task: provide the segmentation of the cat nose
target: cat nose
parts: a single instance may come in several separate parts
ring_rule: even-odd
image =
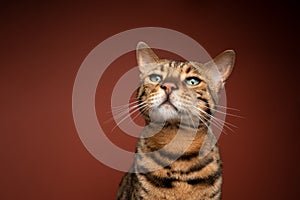
[[[177,85],[174,83],[170,82],[166,82],[164,83],[160,86],[160,87],[165,90],[166,94],[171,94],[172,91],[178,89]]]

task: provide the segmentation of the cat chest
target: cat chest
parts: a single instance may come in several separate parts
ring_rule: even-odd
[[[148,190],[141,196],[144,196],[146,200],[147,199],[151,200],[156,199],[178,200],[199,200],[199,198],[204,199],[211,199],[212,195],[217,191],[218,191],[220,186],[221,186],[221,178],[215,186],[214,186],[203,184],[195,184],[197,185],[190,184],[186,182],[175,181],[172,183],[172,187],[168,188],[162,188],[153,187],[149,184],[147,188],[147,183],[145,186]]]

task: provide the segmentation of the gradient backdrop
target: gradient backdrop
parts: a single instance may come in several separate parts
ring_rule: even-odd
[[[0,199],[7,200],[21,199],[36,200],[64,199],[83,200],[114,199],[122,173],[106,167],[90,155],[81,142],[75,129],[72,114],[72,89],[76,74],[83,60],[94,47],[107,38],[122,31],[134,28],[152,26],[170,28],[188,35],[198,41],[213,57],[225,49],[233,48],[237,53],[237,59],[234,71],[226,86],[228,106],[240,109],[236,114],[244,116],[245,120],[229,117],[227,121],[240,127],[233,131],[222,135],[219,141],[224,164],[223,200],[234,200],[273,199],[271,200],[295,199],[299,184],[299,119],[299,61],[299,24],[297,18],[296,5],[288,2],[278,4],[273,1],[264,4],[251,1],[241,3],[229,1],[224,2],[210,1],[176,1],[162,2],[136,1],[125,1],[118,3],[107,2],[55,3],[1,3],[0,14],[1,57],[0,62],[1,119],[0,158]],[[136,65],[134,51],[117,59],[106,72],[99,85],[96,98],[99,117],[110,110],[108,97],[117,79],[130,68]],[[109,136],[114,143],[127,150],[134,150],[136,139],[129,137],[117,129]],[[106,123],[107,130],[111,129],[115,123]],[[109,119],[109,114],[103,117]]]

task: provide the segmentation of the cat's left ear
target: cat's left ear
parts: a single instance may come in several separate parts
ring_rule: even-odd
[[[136,50],[137,62],[139,66],[140,71],[143,73],[144,73],[149,70],[148,68],[152,63],[156,63],[159,59],[159,58],[147,44],[143,42],[139,42],[137,45]]]
[[[231,73],[234,65],[235,59],[235,54],[234,50],[226,50],[220,54],[211,61],[210,61],[204,65],[206,65],[210,68],[214,66],[216,66],[221,76],[222,83],[223,82],[225,82],[227,80]]]

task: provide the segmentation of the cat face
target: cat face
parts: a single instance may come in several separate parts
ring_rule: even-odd
[[[146,120],[155,121],[159,121],[178,122],[183,120],[194,123],[195,122],[205,122],[209,119],[213,109],[218,100],[219,92],[232,69],[234,58],[234,51],[229,51],[225,52],[219,56],[214,60],[204,64],[193,62],[183,62],[164,59],[159,59],[155,53],[144,43],[140,42],[137,48],[137,60],[139,65],[141,82],[141,86],[138,91],[138,97],[140,104],[141,111]],[[213,65],[218,65],[217,67],[213,67]],[[219,69],[221,66],[222,70]]]

